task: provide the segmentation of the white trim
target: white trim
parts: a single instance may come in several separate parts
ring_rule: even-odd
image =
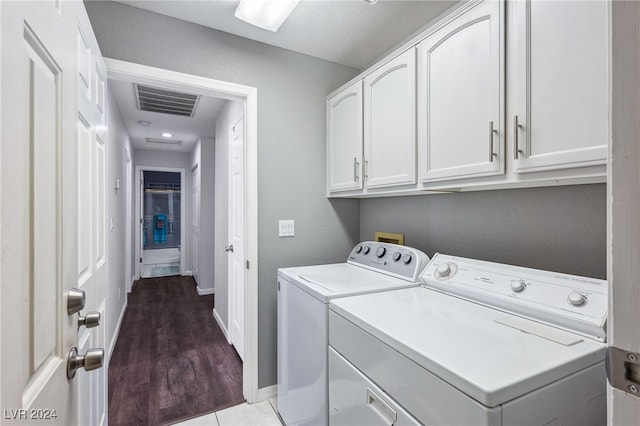
[[[139,279],[135,274],[131,277],[131,281],[129,286],[128,289],[127,293],[131,293],[134,282],[138,279]]]
[[[150,84],[170,89],[185,90],[209,96],[245,101],[245,242],[245,257],[252,267],[245,273],[245,358],[243,364],[243,394],[248,403],[256,402],[258,394],[258,233],[258,214],[257,133],[258,126],[257,89],[253,87],[226,82],[113,59],[105,58],[109,78],[118,80]]]
[[[185,276],[193,276],[193,272],[191,270],[187,270],[185,271],[180,275]]]
[[[115,329],[110,341],[109,346],[107,361],[104,363],[108,366],[116,344],[125,314],[128,304],[128,302],[125,297],[125,303],[124,303]]]
[[[185,217],[186,201],[184,195],[186,182],[185,169],[181,168],[164,167],[143,165],[135,165],[136,199],[136,212],[135,228],[136,230],[137,242],[135,246],[136,250],[135,262],[136,266],[136,275],[142,277],[142,268],[140,260],[143,250],[140,238],[141,232],[141,223],[142,215],[141,206],[143,201],[140,189],[141,184],[140,175],[142,171],[155,171],[180,173],[181,177],[181,195],[180,199],[181,209],[180,217],[181,225],[181,230],[185,230]],[[180,255],[180,271],[184,271],[186,259],[184,247],[186,247],[185,232],[181,232],[181,238],[180,242],[181,246]]]
[[[199,285],[197,285],[196,288],[197,292],[199,296],[208,295],[214,294],[216,289],[212,288],[201,289]]]
[[[231,344],[231,343],[228,330],[224,324],[218,313],[214,307],[213,311],[213,316],[220,328],[228,343]]]
[[[257,397],[258,401],[262,401],[277,397],[277,384],[273,385],[258,389]]]

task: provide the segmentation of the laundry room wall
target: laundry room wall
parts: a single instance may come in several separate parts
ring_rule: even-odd
[[[185,241],[184,247],[180,249],[184,251],[185,261],[185,270],[188,271],[191,264],[191,234],[190,230],[191,218],[191,153],[161,151],[155,150],[134,150],[134,168],[137,166],[144,166],[174,168],[179,168],[184,169],[185,175],[185,184],[181,194],[184,198],[185,211],[181,212],[184,217],[184,227],[182,227],[184,233]],[[135,205],[140,202],[136,198]]]
[[[113,229],[109,229],[108,248],[109,255],[107,288],[106,292],[107,302],[107,309],[105,321],[107,349],[109,358],[115,342],[115,335],[118,324],[124,312],[126,297],[126,281],[131,278],[131,271],[126,271],[125,266],[126,226],[126,221],[132,219],[126,215],[126,168],[125,150],[132,154],[130,139],[123,120],[117,107],[113,93],[109,89],[107,96],[108,141],[106,150],[107,160],[107,202],[109,213],[109,223],[113,223]],[[117,178],[120,182],[120,189],[116,191],[115,186]]]
[[[278,267],[344,261],[359,236],[359,202],[355,200],[327,200],[325,195],[326,141],[325,103],[327,94],[358,74],[358,70],[246,39],[114,2],[88,1],[85,4],[102,53],[106,57],[252,86],[258,89],[258,294],[258,386],[262,388],[276,383],[277,373],[276,331],[277,321],[276,273]],[[278,238],[278,219],[295,219],[296,236],[292,238]]]
[[[602,279],[606,279],[606,184],[601,184],[583,185],[426,195],[409,197],[369,199],[361,200],[360,235],[361,240],[373,239],[375,231],[404,233],[405,244],[419,248],[431,257],[436,252]]]

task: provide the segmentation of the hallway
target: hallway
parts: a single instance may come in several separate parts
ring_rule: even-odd
[[[190,277],[173,276],[169,277],[144,279],[136,281],[129,296],[127,309],[109,367],[109,425],[155,425],[171,423],[245,402],[242,392],[242,362],[232,346],[228,344],[222,332],[212,316],[213,296],[197,296],[194,280]]]

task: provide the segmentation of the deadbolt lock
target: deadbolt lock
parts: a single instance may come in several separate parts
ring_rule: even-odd
[[[67,294],[67,311],[69,316],[77,313],[84,308],[86,299],[86,295],[84,291],[76,288],[71,288]]]

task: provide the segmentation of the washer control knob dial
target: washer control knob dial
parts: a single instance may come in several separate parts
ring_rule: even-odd
[[[569,294],[568,299],[569,303],[574,306],[581,306],[585,304],[586,302],[586,298],[584,295],[577,292],[573,292]]]
[[[382,246],[379,246],[376,250],[375,255],[380,258],[384,256],[386,252],[386,248]]]
[[[407,253],[402,256],[402,261],[404,264],[408,264],[411,263],[412,259],[412,255]]]
[[[363,246],[362,245],[358,245],[355,250],[357,254],[358,253],[361,253],[363,249]]]
[[[443,263],[438,266],[436,271],[438,276],[442,278],[448,277],[450,275],[452,271],[451,267],[449,263]]]
[[[515,281],[511,281],[511,288],[513,292],[519,293],[525,290],[526,286],[526,283],[522,280],[513,280]]]
[[[402,256],[400,252],[397,251],[393,253],[392,257],[394,261],[398,261],[400,260]]]
[[[363,248],[363,252],[365,255],[369,253],[370,251],[370,247],[365,245]]]

